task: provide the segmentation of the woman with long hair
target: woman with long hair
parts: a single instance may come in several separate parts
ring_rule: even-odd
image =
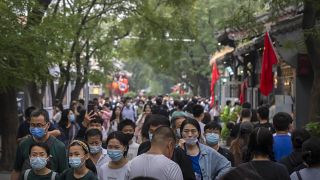
[[[116,106],[113,110],[112,115],[110,121],[109,131],[107,132],[111,133],[115,131],[117,131],[117,127],[120,122],[121,120],[122,122],[122,108],[120,106]]]
[[[136,129],[134,134],[136,138],[138,143],[141,143],[142,142],[141,131],[143,125],[147,116],[147,115],[151,114],[151,104],[145,104],[143,110],[144,111],[140,114],[136,123]]]
[[[238,135],[236,139],[234,139],[231,143],[230,150],[232,153],[234,157],[234,165],[237,166],[242,163],[245,162],[245,158],[247,151],[247,147],[249,140],[250,135],[253,130],[253,125],[249,122],[242,122],[240,126],[240,130]]]
[[[66,109],[62,111],[61,119],[58,124],[60,126],[58,127],[61,132],[61,135],[57,138],[60,140],[67,146],[69,146],[70,142],[72,142],[75,138],[77,135],[80,128],[77,122],[76,123],[76,119],[75,115],[71,109]]]

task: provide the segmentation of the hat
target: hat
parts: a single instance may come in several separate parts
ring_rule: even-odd
[[[187,117],[188,116],[185,112],[181,111],[177,111],[173,112],[171,117],[172,119],[176,119],[180,117]]]

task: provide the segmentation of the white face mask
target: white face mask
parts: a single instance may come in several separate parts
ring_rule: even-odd
[[[191,137],[193,138],[184,138],[186,144],[189,145],[195,145],[198,141],[199,140],[195,137]]]

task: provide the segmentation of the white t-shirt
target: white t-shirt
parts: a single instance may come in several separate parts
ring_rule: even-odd
[[[182,172],[179,166],[173,161],[169,159],[163,155],[149,154],[145,153],[143,154],[138,156],[129,162],[129,171],[127,176],[126,177],[127,180],[132,179],[136,177],[142,176],[143,177],[152,177],[161,180],[183,180],[183,177]]]
[[[139,144],[137,144],[137,143],[133,141],[133,143],[129,145],[129,149],[127,155],[127,159],[130,160],[131,160],[136,157],[138,152]]]
[[[102,153],[96,164],[97,173],[100,169],[101,167],[102,166],[107,163],[111,161],[110,157],[108,156],[107,151],[106,149],[102,149]]]
[[[99,171],[98,172],[98,179],[101,180],[124,180],[128,171],[129,163],[128,163],[122,167],[118,169],[112,169],[108,166],[110,162],[107,162],[101,166]]]

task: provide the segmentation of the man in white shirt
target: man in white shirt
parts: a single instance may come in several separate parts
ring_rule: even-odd
[[[95,128],[90,128],[92,129],[88,129],[86,133],[85,138],[86,141],[89,146],[90,154],[90,158],[95,165],[97,170],[99,170],[102,165],[110,161],[111,161],[107,153],[107,150],[102,148],[102,135],[101,131]]]
[[[152,138],[150,150],[146,153],[140,155],[135,158],[130,162],[129,167],[128,173],[125,179],[132,179],[136,177],[150,177],[163,180],[183,180],[183,176],[180,168],[178,164],[169,159],[172,157],[173,153],[176,143],[175,135],[173,131],[168,127],[159,127],[154,133]]]
[[[138,152],[139,144],[137,144],[133,139],[135,138],[133,138],[136,126],[134,122],[130,120],[122,120],[118,125],[118,131],[120,131],[124,133],[127,137],[129,140],[129,147],[127,155],[128,160],[132,160],[133,158],[137,156]]]

